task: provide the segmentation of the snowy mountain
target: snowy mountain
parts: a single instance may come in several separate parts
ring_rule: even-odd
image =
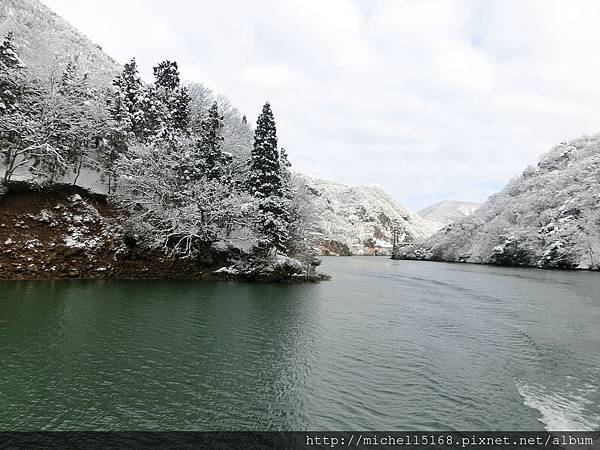
[[[417,212],[418,215],[427,220],[439,224],[438,228],[442,228],[447,225],[462,219],[471,215],[482,204],[470,202],[445,200],[429,206]]]
[[[95,44],[38,0],[1,0],[0,5],[0,38],[13,31],[18,53],[32,75],[48,74],[54,71],[60,73],[70,59],[74,59],[79,67],[84,72],[89,72],[91,78],[106,82],[110,80],[121,67]]]
[[[394,257],[401,258],[453,261],[553,268],[600,269],[600,134],[589,137],[586,136],[557,146],[541,158],[537,166],[527,168],[521,175],[514,179],[500,192],[492,196],[470,216],[456,223],[449,225],[421,243],[401,248]]]
[[[400,206],[381,187],[349,186],[322,180],[316,180],[297,174],[296,181],[301,185],[309,202],[307,208],[314,212],[313,219],[306,225],[310,227],[312,242],[325,254],[391,254],[394,231],[399,242],[409,242],[427,237],[435,231],[436,227]],[[97,86],[106,86],[121,69],[108,55],[65,21],[37,0],[3,0],[0,4],[0,33],[3,37],[7,32],[13,31],[18,54],[25,64],[30,75],[47,79],[49,73],[62,74],[69,60],[75,59],[81,71],[88,71]],[[244,145],[251,146],[251,138],[244,137]],[[193,103],[199,97],[190,89]],[[98,183],[93,183],[93,189],[98,190]]]
[[[390,255],[392,248],[394,226],[397,230],[398,241],[406,243],[429,236],[434,232],[435,226],[402,207],[380,186],[350,186],[330,181],[315,179],[303,175],[295,174],[297,182],[303,185],[313,210],[312,237],[314,245],[318,246],[322,254],[347,255],[383,254]]]

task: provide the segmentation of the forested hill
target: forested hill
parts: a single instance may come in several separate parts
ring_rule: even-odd
[[[13,180],[26,181],[43,190],[55,184],[79,184],[81,173],[94,172],[107,188],[109,204],[116,210],[121,236],[98,236],[98,239],[116,239],[118,253],[132,247],[210,267],[215,255],[224,263],[218,272],[250,279],[313,279],[318,260],[307,235],[310,219],[304,195],[292,182],[290,158],[278,140],[275,114],[268,101],[264,104],[253,129],[246,117],[239,113],[225,98],[216,96],[199,83],[181,83],[178,63],[170,60],[157,61],[153,71],[154,80],[148,84],[140,78],[135,57],[121,68],[69,25],[37,2],[3,2],[2,30],[7,31],[0,38],[0,146],[4,204],[10,204]],[[56,236],[60,240],[70,242],[68,236]]]
[[[53,71],[60,73],[70,60],[75,60],[82,72],[89,73],[91,77],[108,85],[113,77],[120,70],[120,66],[98,46],[43,4],[38,0],[1,0],[0,5],[0,36],[4,36],[11,30],[14,34],[14,44],[21,58],[33,75],[42,76]]]
[[[436,224],[437,228],[441,228],[446,225],[460,220],[473,214],[476,209],[482,204],[478,203],[459,201],[446,200],[434,204],[418,211],[417,214],[422,218]]]
[[[315,179],[299,174],[295,177],[301,185],[305,186],[306,196],[314,211],[310,235],[312,240],[322,254],[347,255],[391,255],[395,233],[397,242],[413,242],[431,235],[437,229],[435,225],[408,211],[399,204],[380,186],[350,186],[325,180]]]
[[[469,217],[448,226],[418,245],[400,248],[395,256],[399,258],[456,261],[551,268],[600,269],[600,135],[587,136],[558,145],[541,158],[537,166],[528,168],[519,176],[514,179],[500,192],[491,197]]]

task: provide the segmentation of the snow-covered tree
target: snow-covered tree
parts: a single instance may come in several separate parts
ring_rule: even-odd
[[[181,86],[178,66],[176,62],[165,60],[153,68],[155,80],[154,86],[148,92],[149,105],[152,109],[151,114],[153,118],[153,122],[149,128],[161,138],[170,139],[176,133],[188,133],[190,122],[190,97],[185,87]]]
[[[78,75],[78,69],[77,65],[75,61],[71,59],[67,64],[62,74],[59,89],[60,93],[63,94],[72,95],[81,88],[83,84],[79,82]],[[81,91],[85,91],[82,88]]]
[[[56,101],[56,93],[46,89],[41,81],[28,79],[25,69],[19,59],[12,41],[12,34],[8,33],[0,48],[0,89],[2,93],[0,104],[1,113],[0,146],[4,160],[4,169],[3,184],[8,183],[17,170],[26,166],[36,175],[52,180],[56,174],[65,173],[67,162],[64,150],[65,138],[68,128],[64,126],[63,117],[69,115],[62,110],[70,106]]]
[[[231,155],[224,153],[222,149],[223,135],[222,137],[223,119],[219,112],[217,103],[215,101],[209,110],[208,115],[202,122],[201,127],[201,133],[197,144],[203,161],[204,171],[206,178],[213,180],[218,179],[223,180],[226,174],[226,166],[231,160]]]
[[[180,174],[181,154],[166,148],[167,142],[140,145],[136,144],[125,154],[120,157],[118,165],[121,176],[121,189],[115,199],[128,213],[130,226],[136,236],[148,247],[183,256],[197,256],[202,254],[215,242],[226,237],[231,230],[236,227],[247,226],[248,210],[244,205],[252,205],[252,200],[249,195],[231,191],[219,180],[204,177],[182,181]]]
[[[259,250],[268,251],[274,248],[279,251],[285,252],[287,242],[289,238],[289,204],[289,200],[284,197],[279,153],[277,145],[276,125],[270,105],[267,101],[258,117],[254,140],[254,146],[251,153],[250,168],[249,190],[259,201],[259,216],[257,220],[257,226],[264,238],[259,246]]]
[[[231,163],[233,159],[231,154],[224,152],[222,148],[223,140],[222,132],[223,126],[223,117],[220,115],[217,103],[214,102],[207,115],[201,122],[199,132],[194,144],[190,145],[184,139],[178,149],[182,156],[179,166],[179,170],[183,181],[187,182],[201,179],[218,180],[226,184],[231,181]]]
[[[144,138],[144,113],[143,109],[144,93],[144,87],[138,72],[137,65],[134,57],[130,62],[125,64],[123,70],[113,81],[114,91],[110,103],[110,112],[113,119],[118,127],[118,131],[127,134],[140,138]]]
[[[67,105],[63,110],[62,118],[64,119],[63,127],[69,130],[68,142],[66,142],[68,162],[74,175],[73,184],[76,184],[83,168],[95,170],[100,170],[100,154],[107,145],[108,132],[111,123],[108,111],[105,106],[104,96],[90,84],[88,73],[81,74],[75,61],[71,60],[67,65],[62,76],[58,91]]]
[[[4,38],[0,48],[0,118],[1,122],[0,135],[0,150],[4,159],[5,171],[3,177],[3,184],[9,181],[21,156],[25,151],[19,144],[19,137],[21,129],[25,127],[28,106],[24,98],[26,90],[23,65],[18,57],[13,40],[13,35],[10,31]]]
[[[249,190],[255,197],[262,198],[267,198],[281,195],[281,178],[279,156],[277,145],[276,125],[272,111],[268,101],[263,107],[262,111],[257,120],[257,125],[254,136],[254,146],[251,152]]]
[[[279,164],[281,177],[282,189],[284,196],[289,196],[291,188],[291,163],[288,158],[287,151],[282,147],[280,152],[279,159]]]
[[[22,93],[23,74],[22,72],[23,66],[17,54],[13,39],[13,33],[9,32],[5,37],[0,47],[0,115],[4,115],[10,113],[16,106]]]

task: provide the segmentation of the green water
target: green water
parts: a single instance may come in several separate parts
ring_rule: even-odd
[[[0,282],[0,430],[101,430],[382,429],[582,429],[600,427],[600,273],[555,272],[358,257],[354,258],[325,258],[322,270],[334,276],[330,282],[302,285],[264,285],[178,281]]]

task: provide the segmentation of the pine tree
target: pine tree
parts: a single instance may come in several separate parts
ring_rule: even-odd
[[[160,102],[160,106],[153,105],[159,112],[153,111],[154,123],[152,127],[160,138],[171,139],[174,133],[187,133],[190,122],[190,105],[191,99],[185,88],[180,85],[180,77],[177,63],[166,60],[154,67],[155,86],[152,93],[154,98]]]
[[[7,114],[14,110],[22,92],[23,76],[22,72],[23,66],[17,54],[13,39],[14,37],[12,32],[8,32],[0,46],[0,115]]]
[[[166,60],[161,62],[156,66],[153,69],[155,80],[156,85],[158,88],[162,88],[166,90],[171,91],[175,90],[180,84],[180,79],[178,67],[177,63]]]
[[[150,140],[156,137],[166,137],[166,122],[167,110],[160,97],[157,89],[155,85],[148,85],[143,88],[140,103],[140,108],[143,113],[143,121],[141,135],[143,141]]]
[[[143,83],[139,76],[136,61],[133,57],[130,62],[124,65],[123,70],[113,81],[113,90],[109,95],[109,101],[108,110],[110,118],[106,131],[108,144],[100,149],[99,158],[102,172],[101,179],[108,183],[108,193],[112,193],[115,189],[118,176],[116,168],[116,164],[122,154],[127,152],[131,139],[145,140],[145,127],[144,102],[145,96]]]
[[[185,87],[181,87],[175,92],[172,107],[172,114],[171,119],[173,128],[181,132],[186,133],[189,129],[191,121],[191,99]]]
[[[223,126],[223,117],[219,114],[217,102],[214,102],[208,112],[208,116],[201,122],[201,135],[198,144],[204,163],[204,171],[208,179],[217,179],[222,178],[225,172],[225,165],[227,162],[227,157],[222,151],[222,146],[223,138],[221,133]]]
[[[72,60],[70,60],[67,65],[63,73],[59,87],[59,91],[63,94],[71,92],[72,93],[74,85],[77,83],[78,69],[76,63]]]
[[[143,88],[143,84],[139,76],[135,57],[130,62],[124,65],[123,71],[114,79],[113,84],[116,89],[110,107],[110,112],[112,117],[119,125],[122,130],[139,138],[144,138],[144,115],[142,107],[144,95]]]
[[[270,196],[277,196],[281,194],[281,178],[279,160],[279,153],[277,147],[276,125],[269,102],[264,105],[261,113],[258,118],[254,139],[254,146],[251,153],[250,166],[251,173],[249,183],[250,192],[256,197],[261,198],[266,198]]]
[[[8,32],[5,37],[0,47],[0,69],[5,70],[9,69],[13,69],[23,66],[17,54],[16,49],[13,42],[14,36],[13,32]]]
[[[259,200],[259,217],[257,223],[259,230],[263,237],[257,248],[262,252],[268,252],[272,248],[282,252],[286,252],[286,244],[289,238],[289,226],[287,200],[283,196],[283,189],[280,156],[277,146],[276,125],[269,103],[267,102],[258,118],[253,148],[250,160],[250,175],[249,186],[251,194]]]
[[[225,183],[229,182],[227,175],[227,166],[231,163],[232,159],[231,155],[222,151],[222,146],[224,139],[222,135],[223,123],[223,117],[219,112],[217,103],[215,101],[209,110],[207,115],[202,121],[200,125],[199,137],[192,149],[185,154],[179,170],[184,181],[195,181],[203,179]]]

